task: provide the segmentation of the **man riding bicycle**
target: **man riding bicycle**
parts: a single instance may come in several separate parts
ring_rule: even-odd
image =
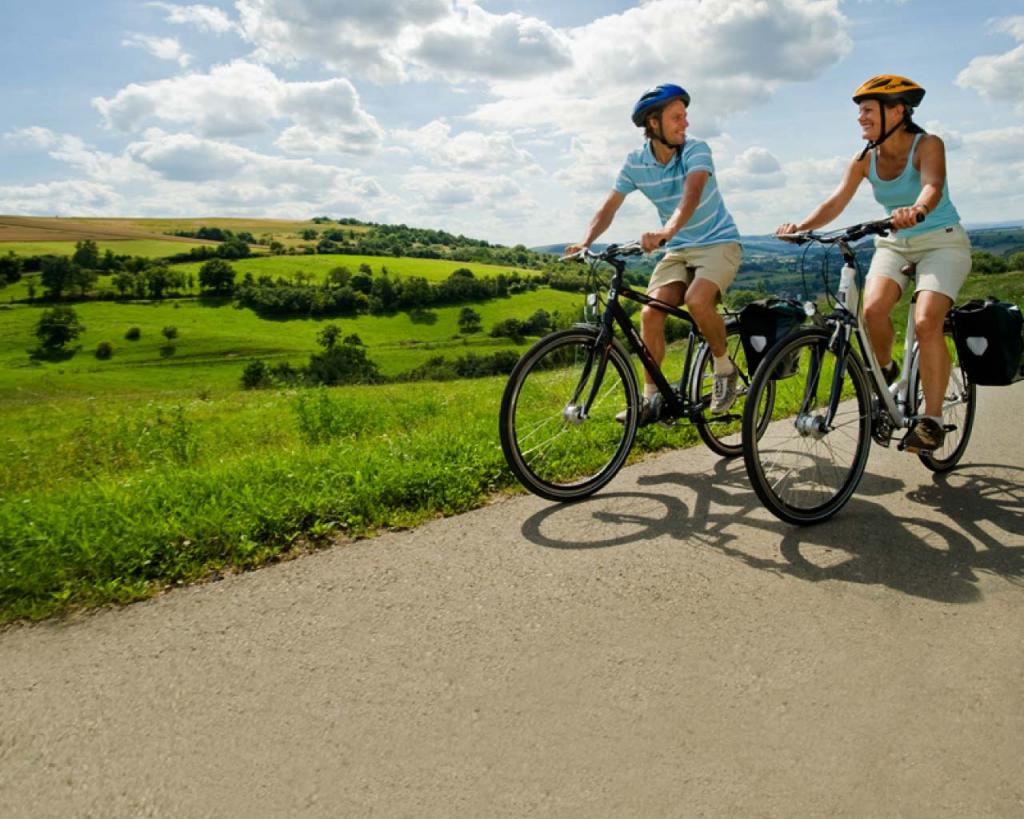
[[[627,195],[638,189],[656,206],[663,229],[642,234],[641,245],[648,254],[664,245],[668,251],[654,269],[647,290],[650,296],[675,307],[684,301],[715,357],[711,412],[727,413],[737,397],[737,371],[727,353],[725,322],[715,306],[735,278],[741,259],[740,234],[719,193],[710,148],[705,141],[686,137],[690,95],[678,85],[664,83],[644,93],[633,107],[632,122],[645,130],[646,144],[628,155],[610,194],[595,214],[582,241],[565,249],[567,255],[588,247],[607,230]],[[660,365],[665,355],[665,313],[646,305],[641,312],[641,336],[655,362]],[[638,424],[647,425],[658,419],[658,388],[645,372],[644,400]]]

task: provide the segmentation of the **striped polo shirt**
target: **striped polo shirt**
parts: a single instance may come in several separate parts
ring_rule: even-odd
[[[711,150],[707,143],[698,139],[687,138],[681,151],[664,166],[655,158],[649,142],[628,155],[614,186],[615,190],[625,195],[639,189],[656,207],[663,226],[680,203],[687,174],[694,171],[707,171],[709,176],[703,190],[701,201],[688,222],[666,245],[667,250],[709,245],[740,240],[739,232],[721,197],[714,172]]]

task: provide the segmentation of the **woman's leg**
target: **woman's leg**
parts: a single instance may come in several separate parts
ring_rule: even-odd
[[[915,328],[919,350],[919,370],[925,398],[925,416],[942,417],[942,407],[950,369],[950,357],[945,342],[943,329],[946,313],[954,302],[947,295],[933,291],[920,291],[917,295],[915,314]]]
[[[880,365],[885,368],[892,360],[892,350],[895,334],[894,326],[890,314],[902,295],[900,285],[890,277],[878,275],[868,277],[865,284],[864,307],[864,323],[871,346]]]

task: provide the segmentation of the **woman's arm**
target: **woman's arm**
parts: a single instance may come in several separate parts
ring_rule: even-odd
[[[799,231],[812,230],[827,224],[837,217],[848,205],[867,173],[869,159],[859,160],[855,158],[849,164],[840,183],[830,196],[816,207],[804,220],[797,224],[785,223],[779,226],[776,231],[777,236]]]
[[[920,139],[915,155],[919,169],[922,187],[914,203],[907,207],[893,209],[891,216],[894,228],[909,228],[917,224],[918,213],[926,217],[940,202],[946,177],[946,167],[944,145],[939,136],[927,135]]]

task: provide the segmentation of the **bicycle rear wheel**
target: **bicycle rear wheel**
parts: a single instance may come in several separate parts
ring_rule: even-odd
[[[706,343],[701,344],[696,355],[690,388],[691,401],[700,408],[700,415],[693,420],[702,441],[714,452],[724,457],[735,457],[742,454],[742,422],[745,406],[749,397],[751,375],[748,371],[738,323],[726,321],[727,351],[739,372],[737,403],[726,413],[716,415],[711,413],[710,408],[714,370],[714,360],[710,349]],[[762,433],[770,420],[775,398],[775,382],[771,381],[761,394],[758,429]]]
[[[976,386],[965,379],[951,330],[946,330],[945,341],[951,357],[951,370],[943,401],[942,416],[946,432],[943,446],[931,452],[921,451],[917,456],[928,469],[937,472],[945,472],[955,467],[961,459],[966,449],[973,426],[976,408]],[[919,369],[915,365],[911,390],[917,397],[917,407],[924,408],[924,398]]]
[[[636,376],[626,351],[615,341],[605,349],[597,343],[598,330],[579,327],[553,333],[530,348],[522,357],[509,377],[501,404],[499,425],[503,452],[512,471],[528,490],[549,500],[566,501],[586,497],[603,487],[624,464],[636,434],[640,404]],[[593,392],[595,397],[585,417],[582,408]],[[624,423],[615,419],[625,410]]]
[[[798,332],[774,348],[755,375],[745,407],[743,433],[745,465],[754,490],[767,508],[777,517],[786,522],[803,525],[825,521],[842,508],[855,491],[865,469],[871,441],[871,392],[863,366],[851,349],[847,351],[843,365],[840,402],[831,426],[824,425],[839,358],[829,347],[830,333],[818,327]],[[760,419],[756,411],[773,381],[769,377],[782,366],[791,366],[795,358],[796,374],[777,381],[772,423],[759,435]]]

